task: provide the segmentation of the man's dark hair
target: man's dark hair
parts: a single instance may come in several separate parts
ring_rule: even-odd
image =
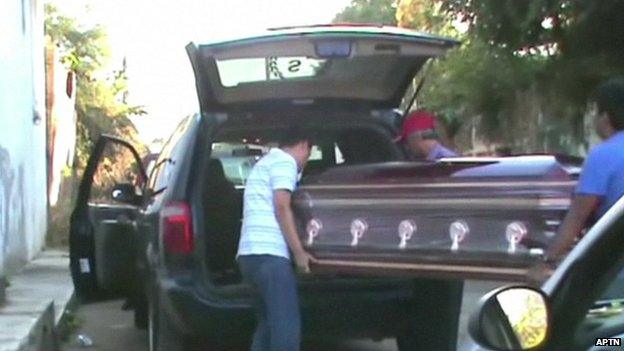
[[[607,113],[609,119],[613,127],[617,130],[624,130],[624,78],[617,78],[611,79],[599,85],[592,94],[591,99],[593,101],[597,104],[598,112],[601,113]]]
[[[301,126],[291,126],[286,129],[280,132],[280,136],[278,138],[278,147],[290,147],[295,145],[301,142],[307,141],[312,143],[312,137],[310,131],[306,129]]]

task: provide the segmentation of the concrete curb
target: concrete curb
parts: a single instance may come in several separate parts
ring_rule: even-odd
[[[27,334],[19,335],[15,335],[10,338],[4,337],[0,338],[0,350],[5,351],[37,351],[41,350],[50,351],[58,349],[58,345],[56,340],[54,324],[54,305],[51,301],[40,315],[24,315],[18,314],[8,317],[12,324],[9,326],[0,324],[0,328],[13,330],[17,328],[21,330],[28,330]]]
[[[69,260],[67,253],[60,251],[45,251],[39,256],[24,267],[20,273],[9,278],[10,285],[6,288],[6,303],[0,307],[0,351],[58,351],[62,335],[68,332],[68,312],[76,303],[72,283],[68,268]]]

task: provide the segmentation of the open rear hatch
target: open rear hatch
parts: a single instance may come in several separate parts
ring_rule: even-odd
[[[252,110],[269,108],[274,109],[314,105],[329,108],[357,108],[381,109],[398,107],[408,85],[427,60],[441,55],[448,49],[458,44],[455,40],[421,34],[413,31],[390,27],[366,27],[320,26],[269,31],[262,35],[243,39],[202,45],[188,44],[187,49],[194,70],[198,95],[202,112],[221,111],[236,109]]]

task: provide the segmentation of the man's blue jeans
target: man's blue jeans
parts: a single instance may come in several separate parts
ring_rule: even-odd
[[[253,286],[255,291],[254,302],[254,308],[256,313],[257,325],[251,349],[253,351],[296,351],[300,350],[301,333],[300,310],[296,277],[290,260],[282,257],[267,255],[245,255],[238,258],[239,265],[245,282]]]

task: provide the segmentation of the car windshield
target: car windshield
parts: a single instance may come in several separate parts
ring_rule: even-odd
[[[601,318],[599,319],[615,317],[621,318],[624,314],[624,268],[622,264],[624,257],[619,249],[619,256],[615,263],[614,261],[611,267],[620,267],[618,272],[601,291],[599,296],[594,302],[593,306],[588,310],[586,319]],[[624,210],[624,197],[622,197],[599,221],[594,227],[599,227],[600,223],[610,221],[614,216],[620,218]],[[589,232],[583,240],[590,239],[590,235],[602,235],[604,231],[595,231],[597,233]]]
[[[254,144],[220,142],[212,144],[212,158],[221,160],[226,178],[235,185],[239,186],[244,185],[254,164],[265,154],[270,150],[270,146],[266,146]]]
[[[621,316],[624,312],[624,269],[622,269],[614,279],[609,284],[607,288],[588,313],[588,317],[593,317]]]

